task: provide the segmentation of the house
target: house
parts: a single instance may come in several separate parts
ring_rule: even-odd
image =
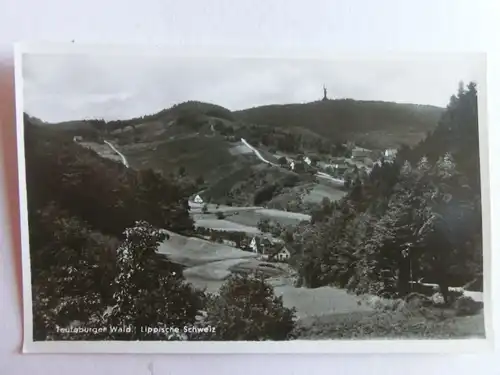
[[[81,136],[74,136],[73,141],[76,142],[81,142],[83,141],[83,137]]]
[[[372,152],[373,151],[361,148],[356,148],[352,150],[351,159],[356,160],[360,160],[360,161],[370,157]]]
[[[273,247],[273,242],[268,238],[265,237],[260,239],[260,244],[261,253],[265,253],[268,254],[271,250]]]
[[[295,166],[295,164],[292,160],[290,163],[290,169],[293,170],[294,170]]]
[[[253,252],[258,253],[259,253],[258,249],[258,245],[257,242],[256,237],[253,237],[250,243],[250,246],[249,246],[252,250]]]
[[[333,165],[333,168],[337,173],[342,174],[350,167],[345,163],[337,163]]]
[[[194,199],[194,202],[200,204],[204,203],[203,202],[203,199],[199,196],[201,195],[196,195]]]
[[[374,163],[373,159],[368,157],[367,157],[363,160],[363,164],[367,167],[373,167]]]
[[[303,160],[306,164],[311,165],[312,162],[310,158],[306,156],[305,156]]]
[[[397,149],[386,149],[384,152],[384,157],[388,158],[392,158],[396,157],[397,153]]]
[[[274,252],[275,253],[269,255],[268,259],[273,260],[275,260],[281,262],[285,262],[289,259],[291,255],[288,249],[284,246],[278,250]]]

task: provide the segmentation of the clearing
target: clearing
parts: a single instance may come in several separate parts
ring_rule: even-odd
[[[344,313],[354,311],[370,311],[371,308],[361,303],[360,297],[350,294],[343,290],[333,287],[324,287],[313,289],[293,287],[292,272],[291,268],[285,264],[267,262],[256,259],[258,255],[254,253],[241,250],[227,245],[213,243],[205,240],[183,236],[167,231],[171,237],[159,246],[159,252],[168,256],[171,260],[187,267],[183,272],[187,281],[199,288],[205,289],[209,292],[216,293],[225,280],[231,273],[261,271],[270,278],[269,282],[273,285],[276,295],[283,297],[284,306],[295,307],[299,318],[336,313]]]

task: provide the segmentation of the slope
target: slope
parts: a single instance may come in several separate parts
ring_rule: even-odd
[[[302,104],[272,105],[264,106],[233,112],[234,117],[242,121],[268,125],[285,128],[303,128],[335,141],[353,140],[360,144],[376,148],[396,147],[404,143],[414,144],[424,138],[427,133],[435,128],[444,109],[431,106],[374,101],[359,101],[347,99],[314,102]]]

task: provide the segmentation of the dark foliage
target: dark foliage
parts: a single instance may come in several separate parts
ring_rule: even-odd
[[[211,297],[207,305],[207,318],[205,323],[216,327],[216,333],[209,338],[213,340],[248,340],[252,341],[273,340],[287,340],[294,327],[295,311],[283,306],[282,297],[277,297],[274,293],[273,288],[260,277],[248,275],[236,275],[229,278],[221,288],[219,295]]]
[[[175,231],[190,231],[193,227],[188,211],[188,204],[184,193],[174,181],[170,181],[150,170],[135,171],[113,161],[101,158],[97,154],[74,143],[70,137],[53,130],[32,125],[28,119],[25,123],[26,173],[28,193],[28,203],[31,210],[38,210],[51,201],[55,201],[72,215],[80,218],[93,228],[103,233],[118,237],[122,235],[124,229],[134,225],[136,220],[144,220],[160,228],[168,228]]]
[[[439,284],[445,300],[449,297],[448,287],[462,285],[480,276],[482,272],[481,220],[477,102],[475,84],[470,84],[466,90],[461,86],[458,95],[453,97],[436,130],[414,148],[402,147],[395,163],[384,162],[363,179],[357,179],[351,184],[348,196],[337,204],[334,210],[326,201],[313,216],[314,224],[299,227],[294,237],[297,266],[303,283],[311,287],[328,284],[335,284],[359,293],[370,293],[382,295],[405,295],[411,291],[411,281],[422,278],[428,282]]]
[[[408,134],[412,134],[412,140],[417,142],[423,138],[427,132],[433,130],[443,111],[441,108],[426,106],[380,102],[357,101],[349,99],[320,101],[303,104],[274,105],[258,107],[232,113],[237,118],[246,122],[268,125],[284,129],[297,128],[306,129],[337,142],[343,143],[347,139],[353,139],[358,142],[377,147],[389,147],[393,144],[400,144],[402,140],[408,141]],[[382,138],[387,144],[378,144]]]

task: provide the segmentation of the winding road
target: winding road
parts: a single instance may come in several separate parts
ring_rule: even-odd
[[[260,152],[246,141],[245,139],[241,138],[241,142],[247,147],[263,162],[273,166],[280,167],[282,167],[281,166],[268,160],[264,158]]]
[[[114,147],[116,146],[112,145],[109,141],[104,140],[104,144],[105,143],[118,155],[119,155],[122,161],[123,165],[127,168],[129,168],[129,165],[127,160],[125,156]]]

